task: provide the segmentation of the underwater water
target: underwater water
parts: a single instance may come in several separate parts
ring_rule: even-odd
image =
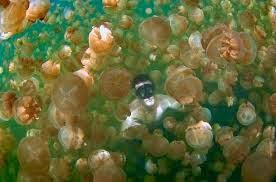
[[[0,0],[0,182],[67,182],[177,182],[192,181],[208,182],[219,181],[271,182],[276,180],[276,31],[276,0]]]

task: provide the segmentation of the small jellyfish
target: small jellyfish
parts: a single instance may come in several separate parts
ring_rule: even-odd
[[[274,93],[269,97],[268,101],[268,105],[269,111],[272,116],[276,116],[276,93]]]
[[[70,165],[68,161],[64,159],[54,158],[52,158],[50,162],[49,170],[49,174],[54,180],[55,181],[68,181],[68,179],[70,175]]]
[[[185,131],[185,137],[187,144],[191,147],[195,149],[208,149],[212,146],[213,142],[213,137],[212,128],[209,123],[202,121],[200,121],[197,123],[189,125]]]
[[[68,45],[63,45],[58,52],[58,56],[61,60],[65,60],[69,58],[72,54],[72,50],[70,46]]]
[[[239,107],[237,114],[237,119],[240,123],[241,124],[245,126],[247,126],[255,122],[257,117],[255,110],[255,107],[249,102],[244,102],[246,103],[242,103]]]
[[[119,167],[123,167],[125,165],[126,161],[126,157],[123,153],[117,152],[112,152],[111,155],[112,160],[113,160],[115,165]]]
[[[95,172],[93,176],[93,182],[126,182],[126,175],[124,171],[119,167],[112,165],[104,165],[95,171]]]
[[[255,122],[248,126],[241,129],[240,131],[240,135],[245,137],[248,141],[251,147],[255,146],[260,141],[263,128],[263,123],[259,117],[258,119],[257,117],[256,122]]]
[[[46,15],[50,7],[50,0],[29,0],[29,8],[27,10],[26,15],[26,19],[32,22],[35,22],[36,20],[43,19]]]
[[[20,0],[16,1],[10,1],[9,5],[7,7],[0,11],[0,30],[1,36],[0,34],[0,39],[3,38],[5,39],[10,37],[12,35],[20,31],[24,28],[24,21],[26,13],[26,11],[28,7],[28,0]]]
[[[183,159],[185,155],[186,149],[187,148],[185,142],[180,140],[180,141],[175,140],[173,141],[169,144],[168,154],[167,155],[170,159],[177,160]]]
[[[234,137],[233,132],[234,134],[234,129],[230,127],[226,126],[224,126],[215,130],[215,141],[222,146],[223,146]]]
[[[37,95],[37,94],[39,90],[39,82],[36,78],[32,77],[32,78],[25,80],[23,80],[20,84],[20,93],[25,96]]]
[[[250,151],[250,147],[245,137],[241,136],[236,136],[223,145],[223,154],[227,161],[233,164],[237,164],[240,163],[246,158]]]
[[[274,181],[272,180],[275,173],[272,160],[268,157],[259,153],[257,153],[255,152],[248,156],[247,158],[244,162],[242,166],[241,173],[242,178],[244,182],[265,182]]]
[[[177,36],[181,35],[186,32],[186,31],[188,27],[188,23],[189,23],[187,19],[186,18],[186,17],[176,14],[173,14],[169,16],[169,20],[171,29],[173,34]]]
[[[15,65],[15,69],[16,71],[19,75],[20,76],[24,78],[27,77],[29,77],[36,71],[37,67],[37,63],[34,59],[30,58],[18,58],[17,60],[16,58]]]
[[[150,44],[153,45],[163,48],[169,41],[171,36],[172,31],[170,26],[168,22],[164,19],[162,17],[154,16],[143,21],[139,26],[139,32],[140,36]]]
[[[114,38],[110,29],[104,25],[100,25],[100,27],[93,27],[89,35],[89,46],[95,53],[100,54],[104,54],[110,51],[112,48],[114,44]]]
[[[16,100],[16,94],[10,91],[9,92],[5,92],[1,94],[0,99],[0,119],[6,121],[12,118],[13,117],[13,113],[12,111],[14,103]]]
[[[149,153],[153,156],[156,157],[160,157],[166,155],[168,151],[169,144],[168,140],[165,137],[155,134],[151,135],[149,135],[144,138],[143,141],[142,145],[145,151]]]
[[[111,155],[108,151],[101,149],[97,150],[96,150],[90,153],[88,157],[88,164],[91,170],[94,172],[102,166],[105,165],[110,164],[110,165],[114,164],[114,162]]]
[[[15,102],[13,107],[13,111],[14,117],[17,123],[21,125],[28,125],[32,123],[35,120],[39,119],[39,114],[41,110],[42,110],[40,101],[35,97],[31,96],[25,96],[18,98]]]
[[[84,133],[82,129],[77,127],[69,126],[64,126],[59,130],[58,137],[59,141],[64,148],[65,149],[67,150],[72,149],[76,150],[81,148],[84,141]]]
[[[102,0],[103,6],[107,8],[113,8],[117,7],[117,6],[119,2],[119,0]]]
[[[197,7],[193,7],[195,8],[191,8],[191,9],[188,13],[188,15],[189,19],[197,24],[200,24],[204,19],[204,14],[203,10]]]
[[[41,137],[37,136],[32,136],[34,137],[26,137],[21,140],[18,146],[17,154],[20,165],[22,169],[27,170],[30,172],[47,172],[49,167],[50,159],[50,154],[47,141],[43,140]]]
[[[100,79],[100,86],[101,94],[111,100],[118,100],[128,95],[129,92],[131,88],[131,83],[132,75],[125,69],[117,68],[113,68],[103,72]]]
[[[82,41],[83,43],[83,35],[82,35],[80,30],[77,28],[73,27],[69,27],[69,29],[68,27],[64,35],[65,40],[69,41],[76,45],[81,44]]]
[[[0,5],[5,8],[10,4],[10,0],[0,0]]]
[[[145,168],[146,172],[150,174],[154,174],[158,171],[158,167],[156,163],[155,163],[150,159],[148,159],[145,164]]]
[[[48,79],[52,79],[58,77],[60,73],[60,64],[58,63],[53,62],[55,61],[49,60],[45,62],[41,65],[41,71],[44,77]]]
[[[128,28],[132,27],[133,23],[133,20],[131,16],[126,15],[122,15],[120,22],[120,26],[125,29],[130,29]]]
[[[178,102],[184,105],[190,104],[192,103],[196,103],[202,100],[203,94],[203,86],[201,80],[194,76],[192,70],[184,66],[179,67],[167,75],[169,76],[168,77],[165,83],[165,89],[169,95],[176,99]]]
[[[27,170],[23,169],[20,169],[19,173],[18,171],[17,180],[19,182],[39,182],[37,181],[42,182],[48,182],[52,180],[48,174],[46,173],[48,172],[39,173],[31,172]]]
[[[94,79],[92,75],[90,74],[88,69],[86,68],[82,68],[78,70],[73,73],[75,75],[81,78],[84,82],[88,88],[92,88],[90,87],[93,85],[94,81]]]
[[[202,34],[202,45],[204,49],[206,49],[211,40],[218,35],[223,34],[221,33],[229,31],[229,28],[224,24],[218,24],[209,28],[205,31]]]
[[[60,76],[56,81],[54,85],[54,89],[52,95],[52,100],[56,107],[63,112],[68,112],[77,113],[81,110],[85,108],[88,102],[89,92],[88,93],[88,88],[85,84],[83,80],[77,76],[73,74],[65,74],[67,75]]]
[[[273,158],[275,152],[276,146],[275,140],[274,142],[273,139],[267,138],[264,139],[258,144],[256,149],[256,153],[259,153],[266,156],[270,158]]]

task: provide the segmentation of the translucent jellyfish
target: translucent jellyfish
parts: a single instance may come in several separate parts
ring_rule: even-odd
[[[231,62],[241,64],[249,64],[253,62],[255,60],[256,56],[256,45],[254,41],[250,35],[246,33],[242,32],[240,32],[242,33],[226,31],[228,32],[223,32],[223,33],[216,36],[211,40],[206,49],[206,52],[209,58],[214,59],[223,58],[228,61]]]
[[[221,33],[229,31],[229,29],[226,25],[222,24],[218,24],[209,28],[205,31],[202,34],[202,45],[204,49],[206,49],[211,40],[218,35],[223,34]]]
[[[274,93],[269,97],[268,101],[268,105],[269,111],[272,116],[275,116],[276,114],[276,93]]]
[[[276,145],[275,141],[272,140],[274,139],[266,138],[264,139],[258,144],[256,149],[256,153],[261,153],[259,154],[264,155],[270,158],[274,158],[272,157],[276,154],[273,153],[275,153]]]
[[[255,110],[255,107],[249,102],[244,102],[246,103],[242,103],[239,107],[237,114],[237,118],[240,123],[241,124],[245,126],[249,125],[255,122],[257,117]]]
[[[202,99],[203,95],[203,86],[201,80],[194,76],[192,70],[184,66],[182,66],[168,74],[168,77],[165,83],[165,89],[169,95],[176,99],[178,102],[184,105],[198,102]]]
[[[242,136],[246,137],[246,138],[248,141],[251,147],[254,146],[260,141],[263,128],[263,123],[259,117],[254,123],[246,127],[241,129],[240,134]]]
[[[145,164],[145,169],[147,173],[152,174],[156,173],[158,171],[158,167],[156,163],[155,163],[150,159],[148,159]]]
[[[0,5],[4,7],[5,9],[10,3],[10,1],[8,0],[0,0]]]
[[[109,8],[113,8],[117,7],[117,5],[119,1],[120,0],[102,0],[103,6]]]
[[[37,63],[34,59],[30,58],[18,58],[15,62],[15,68],[16,72],[20,75],[18,76],[25,77],[29,77],[34,73],[37,68]]]
[[[165,137],[158,135],[153,134],[155,135],[150,135],[145,137],[143,140],[143,141],[142,145],[145,151],[149,153],[155,157],[160,157],[166,155],[168,151],[169,143],[168,141]]]
[[[204,14],[203,10],[197,7],[193,8],[190,8],[192,9],[188,12],[188,16],[190,20],[198,24],[200,24],[204,19]]]
[[[90,48],[92,48],[94,52],[99,54],[100,53],[104,54],[110,51],[112,48],[114,44],[114,38],[110,29],[104,25],[99,26],[101,27],[93,27],[89,35],[89,44]]]
[[[250,147],[245,137],[241,136],[237,136],[235,137],[234,137],[226,143],[225,144],[223,147],[223,154],[227,161],[233,164],[237,164],[241,162],[246,158],[250,151]]]
[[[49,175],[56,181],[67,181],[70,175],[70,165],[68,161],[64,159],[54,158],[52,158],[50,163],[49,170]]]
[[[43,19],[46,15],[50,7],[50,0],[29,0],[29,8],[27,10],[26,15],[26,19],[27,19],[32,22],[35,22],[36,20]]]
[[[125,29],[129,29],[133,24],[133,20],[131,16],[126,15],[122,15],[120,22],[120,26]]]
[[[48,143],[40,137],[36,136],[32,136],[34,137],[26,137],[21,140],[18,146],[17,154],[18,158],[21,168],[30,172],[47,172],[49,167],[50,159],[50,153],[48,147]]]
[[[172,31],[170,26],[168,22],[164,19],[162,17],[154,16],[143,21],[139,26],[139,33],[142,38],[146,40],[149,44],[157,46],[162,48],[163,47],[169,42],[171,35]]]
[[[59,141],[64,148],[65,150],[74,149],[76,150],[81,148],[84,141],[84,134],[82,129],[77,127],[69,126],[64,126],[59,130],[58,137]]]
[[[63,45],[60,49],[58,53],[58,57],[62,60],[65,60],[69,58],[72,54],[72,50],[70,46],[68,45]]]
[[[178,36],[186,32],[186,31],[188,27],[188,21],[186,17],[176,14],[173,14],[169,16],[169,20],[171,29],[173,34]]]
[[[108,151],[101,149],[97,150],[96,150],[90,153],[88,157],[88,164],[91,170],[94,172],[102,166],[105,165],[110,165],[114,164],[114,162],[111,155]]]
[[[243,11],[243,12],[239,14],[239,21],[241,25],[242,28],[244,29],[248,28],[253,29],[256,23],[257,19],[251,11]]]
[[[230,127],[226,126],[219,128],[215,130],[215,141],[222,146],[224,145],[234,137],[233,135],[234,129]]]
[[[249,155],[242,165],[241,174],[242,178],[244,182],[265,182],[274,181],[272,180],[275,173],[272,161],[269,157],[266,156],[258,153],[254,153],[250,155]]]
[[[120,168],[116,166],[112,165],[104,165],[95,171],[93,178],[93,182],[104,182],[102,181],[109,182],[126,182],[126,175],[124,171]]]
[[[89,93],[88,92],[88,87],[87,87],[82,79],[72,74],[68,74],[61,76],[57,79],[55,83],[54,88],[52,95],[52,100],[56,107],[60,110],[64,112],[69,112],[76,113],[85,108],[88,102]]]
[[[0,119],[6,121],[12,118],[13,116],[12,108],[13,108],[14,103],[16,99],[16,94],[12,92],[3,92],[5,93],[1,93],[0,100]]]
[[[213,142],[213,137],[212,128],[209,123],[202,121],[200,121],[197,123],[189,125],[185,131],[185,138],[188,145],[195,149],[208,149],[212,146]]]
[[[39,82],[36,78],[32,77],[32,78],[25,80],[23,80],[20,84],[20,93],[25,96],[37,95],[39,90]]]
[[[7,154],[9,154],[14,148],[16,143],[14,142],[16,142],[15,138],[11,133],[11,132],[6,129],[0,128],[0,167],[2,167],[2,166],[5,162],[5,161]]]
[[[103,72],[100,79],[100,86],[101,94],[111,100],[117,100],[127,96],[131,88],[131,82],[132,76],[127,70],[123,69],[116,68],[112,68]]]
[[[20,0],[18,1],[10,1],[9,5],[7,7],[0,11],[0,30],[1,36],[0,34],[0,39],[5,39],[18,32],[22,30],[24,26],[24,21],[26,13],[26,9],[28,8],[28,1],[26,0]]]
[[[53,62],[55,61],[49,60],[45,62],[41,65],[41,71],[44,77],[49,79],[53,78],[57,78],[55,77],[59,76],[60,72],[60,64],[58,63]]]
[[[180,140],[180,141],[175,140],[173,141],[169,144],[169,147],[167,156],[172,159],[174,160],[178,160],[183,159],[185,155],[186,149],[187,148],[185,142]]]
[[[112,152],[111,155],[112,160],[113,160],[115,165],[119,167],[123,167],[125,165],[126,161],[126,157],[123,153],[117,152]]]
[[[36,98],[32,96],[25,96],[18,98],[15,102],[13,106],[13,111],[14,117],[17,123],[21,125],[28,125],[39,118],[39,114],[41,110],[42,110],[40,101]]]
[[[46,173],[37,173],[31,172],[27,170],[23,169],[21,169],[18,173],[17,177],[17,181],[20,182],[47,182],[51,181],[51,179],[49,175],[45,172]]]
[[[73,73],[75,75],[81,78],[84,82],[88,88],[92,88],[90,87],[94,84],[94,80],[93,76],[88,72],[90,72],[89,70],[85,68],[82,68],[78,70]]]

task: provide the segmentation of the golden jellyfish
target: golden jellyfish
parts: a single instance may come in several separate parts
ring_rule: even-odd
[[[171,159],[175,160],[179,160],[183,158],[184,158],[187,146],[186,148],[186,146],[185,142],[180,140],[180,141],[175,140],[173,141],[169,144],[168,154],[166,155]]]
[[[248,141],[251,147],[255,146],[260,140],[261,138],[263,127],[263,123],[261,119],[259,118],[257,118],[256,122],[255,122],[248,126],[241,129],[240,134],[242,136],[246,137],[246,138]]]
[[[31,96],[25,96],[18,98],[15,102],[13,108],[13,112],[15,120],[18,124],[23,125],[28,125],[39,118],[40,111],[42,110],[40,101],[35,97]]]
[[[63,112],[67,112],[76,113],[85,108],[88,102],[89,92],[88,93],[88,88],[85,84],[83,80],[79,77],[73,74],[68,74],[60,76],[56,81],[52,95],[52,100],[56,107]]]
[[[10,1],[9,5],[7,7],[0,11],[0,33],[2,33],[1,38],[7,38],[15,33],[16,33],[22,30],[24,26],[24,21],[26,13],[26,11],[28,7],[28,0],[20,0],[16,1]],[[7,35],[3,35],[3,33],[5,34]]]
[[[170,39],[172,31],[170,26],[169,24],[164,18],[156,16],[153,16],[143,21],[139,26],[139,32],[140,36],[150,44],[153,45],[157,46],[162,48],[163,47],[167,45]]]
[[[273,139],[269,138],[266,138],[264,139],[258,144],[256,149],[256,153],[260,153],[260,154],[268,156],[269,158],[273,158],[275,151],[276,144],[274,140],[273,142]]]
[[[45,62],[41,65],[41,71],[44,77],[48,79],[55,78],[59,76],[60,72],[60,64],[58,63],[53,62],[55,61],[49,60]]]
[[[242,166],[241,173],[242,178],[244,182],[271,182],[275,174],[275,168],[273,167],[273,163],[271,159],[269,157],[256,152],[248,156],[246,160],[244,162]]]
[[[197,123],[189,125],[185,131],[185,138],[188,145],[194,149],[208,149],[212,146],[213,142],[213,135],[212,128],[209,123],[202,121],[200,121]]]
[[[18,158],[21,168],[30,172],[38,172],[36,173],[43,172],[47,172],[49,167],[50,161],[50,152],[49,150],[47,141],[43,140],[41,137],[37,136],[34,136],[30,137],[26,137],[21,140],[18,146],[17,154]]]
[[[10,1],[8,0],[0,0],[0,5],[4,7],[5,9],[10,3]]]
[[[197,24],[200,24],[204,19],[204,14],[203,10],[197,7],[193,7],[195,8],[191,8],[191,9],[188,13],[188,15],[189,19]]]
[[[234,129],[230,127],[226,126],[219,128],[215,130],[215,141],[222,146],[223,146],[235,136],[233,135]]]
[[[68,27],[64,35],[65,40],[69,41],[76,45],[81,44],[82,41],[83,43],[83,35],[82,35],[80,30],[77,28],[73,27],[69,27],[69,29]]]
[[[112,48],[114,44],[114,38],[110,29],[104,25],[100,25],[99,27],[93,27],[90,33],[89,34],[89,47],[97,54],[104,54],[110,51]]]
[[[93,182],[126,182],[126,175],[124,171],[119,167],[112,165],[107,164],[102,166],[98,169],[95,172],[93,176]]]
[[[46,15],[50,7],[50,0],[29,0],[29,8],[27,10],[26,15],[26,19],[32,22],[35,22],[36,20],[43,19]]]
[[[144,136],[142,145],[144,149],[144,150],[150,154],[155,157],[160,157],[166,155],[168,151],[169,144],[168,140],[165,137],[155,134],[152,135]]]
[[[229,140],[223,147],[223,154],[226,160],[231,163],[233,164],[237,164],[240,163],[246,158],[250,151],[250,147],[248,142],[246,138],[242,136],[236,136]]]
[[[211,59],[216,59],[223,58],[228,61],[233,63],[242,64],[249,64],[253,62],[255,60],[256,56],[256,44],[252,37],[248,34],[244,32],[238,33],[239,32],[230,31],[224,32],[216,36],[211,40],[206,49],[207,56]]]
[[[111,100],[117,100],[127,96],[131,88],[131,84],[132,76],[126,69],[116,68],[111,68],[113,69],[109,69],[103,72],[100,79],[100,86],[101,94]]]
[[[125,29],[129,29],[133,24],[133,20],[131,16],[126,15],[122,15],[120,22],[120,26]]]
[[[62,182],[68,181],[68,179],[70,175],[70,166],[69,162],[64,159],[54,158],[52,158],[50,163],[49,170],[49,175],[55,180],[53,181],[58,181]]]
[[[82,129],[78,127],[70,126],[65,126],[61,128],[60,129],[58,135],[58,139],[61,144],[65,150],[69,150],[72,149],[76,150],[81,148],[83,144],[84,140],[84,133]]]
[[[175,70],[168,73],[168,77],[165,83],[165,88],[166,92],[180,103],[184,105],[189,104],[196,103],[202,100],[203,96],[203,86],[201,80],[194,76],[192,70],[184,66],[180,66]]]
[[[274,93],[269,97],[268,101],[268,105],[269,111],[272,116],[275,116],[276,114],[276,93]]]
[[[16,60],[14,64],[15,66],[15,71],[20,75],[18,76],[25,77],[29,77],[36,71],[37,67],[37,63],[34,59],[30,58],[20,58],[16,59]]]
[[[45,172],[46,173],[35,173],[28,171],[24,169],[21,169],[18,173],[17,178],[17,182],[50,182],[51,180],[50,176]]]
[[[221,33],[229,31],[229,28],[224,24],[218,24],[209,28],[205,31],[202,34],[202,45],[204,49],[206,49],[211,40],[218,35],[223,34]]]
[[[237,118],[240,123],[241,124],[245,126],[247,126],[255,122],[257,118],[256,111],[255,112],[255,107],[249,102],[244,102],[246,103],[242,103],[239,107],[237,114]]]
[[[119,0],[102,0],[103,6],[107,8],[113,8],[117,7],[117,6],[119,2]]]
[[[23,80],[20,84],[20,93],[25,96],[37,95],[36,94],[38,93],[39,89],[39,82],[36,78],[32,77],[32,78],[25,80]]]
[[[173,34],[176,35],[180,35],[186,32],[186,31],[188,27],[188,23],[189,23],[186,17],[176,14],[173,14],[169,16],[169,20],[171,29]]]
[[[112,152],[111,155],[112,160],[113,160],[115,165],[119,167],[123,167],[125,165],[126,161],[126,157],[123,153],[117,152]]]
[[[78,70],[73,73],[75,75],[81,78],[84,82],[89,89],[93,84],[94,82],[94,78],[93,77],[87,68],[82,68]]]
[[[16,94],[10,91],[9,92],[5,92],[1,94],[0,99],[0,119],[6,121],[12,118],[13,116],[12,108],[13,108],[14,103],[16,99]]]
[[[91,170],[94,172],[102,166],[105,165],[110,165],[114,164],[114,162],[111,155],[108,151],[101,149],[97,150],[96,150],[90,153],[88,157],[88,164]]]

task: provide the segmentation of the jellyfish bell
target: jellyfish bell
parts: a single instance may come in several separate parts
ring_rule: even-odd
[[[189,125],[185,131],[185,138],[188,145],[194,149],[208,149],[212,146],[213,142],[213,135],[212,128],[209,123],[202,121],[200,121],[197,123]]]
[[[101,181],[110,182],[126,182],[127,180],[125,172],[119,167],[112,165],[107,165],[109,164],[101,166],[99,169],[98,168],[95,172],[93,176],[93,182],[103,182]]]
[[[105,54],[111,50],[114,44],[114,38],[110,29],[104,25],[100,25],[99,27],[93,27],[90,33],[89,34],[89,46],[95,53],[100,54]]]
[[[276,93],[274,93],[269,97],[268,101],[268,105],[269,111],[272,116],[275,116],[276,114]]]
[[[70,175],[70,169],[69,162],[67,160],[60,158],[52,158],[50,162],[49,171],[49,175],[56,181],[67,181]]]
[[[54,89],[52,93],[52,100],[56,107],[64,112],[68,112],[75,113],[79,112],[81,110],[85,109],[86,106],[88,102],[89,93],[88,88],[85,84],[83,80],[79,77],[75,75],[70,73],[70,74],[63,75],[58,78],[55,83]]]
[[[31,172],[48,172],[49,165],[50,161],[50,154],[47,142],[40,137],[36,136],[31,136],[33,137],[26,137],[21,140],[18,146],[17,154],[18,158],[21,168],[22,168]]]
[[[40,99],[39,101],[36,97],[30,96],[24,96],[17,99],[14,104],[13,109],[14,118],[17,123],[21,125],[30,125],[34,121],[39,119],[39,115],[42,109],[41,106]]]
[[[12,118],[13,116],[13,106],[17,98],[16,99],[16,94],[12,92],[5,92],[0,94],[0,119],[6,121]]]
[[[116,8],[120,0],[102,0],[103,6],[107,8]]]
[[[112,165],[114,164],[114,160],[113,162],[111,154],[107,151],[103,149],[99,149],[90,153],[88,157],[88,164],[91,170],[94,172],[102,166],[105,165]]]
[[[68,125],[70,126],[65,126],[60,129],[58,135],[58,137],[59,141],[66,151],[67,150],[73,149],[75,150],[79,149],[82,147],[84,140],[84,133],[82,129],[77,127],[72,126]]]
[[[237,118],[240,123],[241,124],[245,126],[249,125],[255,122],[257,118],[256,111],[255,112],[255,107],[249,102],[244,102],[246,103],[242,103],[239,107],[237,114]]]
[[[176,14],[173,14],[169,16],[169,20],[171,29],[173,34],[178,36],[186,32],[186,31],[188,27],[188,19],[187,21],[186,17]]]
[[[131,86],[131,82],[132,76],[130,72],[125,69],[117,68],[111,68],[113,69],[108,69],[104,71],[101,75],[100,80],[100,86],[101,94],[110,100],[117,100],[121,99],[125,97],[129,94]]]
[[[43,19],[46,15],[50,7],[50,0],[29,0],[29,8],[27,10],[26,15],[26,19],[32,22],[35,22],[36,20]]]
[[[139,26],[139,33],[142,38],[152,45],[153,45],[163,48],[161,47],[165,47],[168,43],[170,39],[172,31],[168,22],[163,19],[162,17],[154,16],[143,21]]]
[[[85,68],[82,68],[78,70],[73,73],[75,75],[80,77],[84,82],[88,88],[92,88],[90,87],[92,86],[94,82],[94,78],[92,76],[90,72],[89,74],[89,70]]]
[[[17,176],[17,181],[20,182],[27,182],[25,181],[32,182],[38,182],[36,181],[43,182],[47,182],[51,181],[51,180],[50,176],[46,173],[34,173],[24,169],[20,169]]]
[[[152,155],[152,156],[156,157],[160,157],[166,155],[168,151],[169,144],[168,140],[165,137],[155,134],[151,135],[149,135],[143,138],[143,142],[142,145],[145,151]]]
[[[0,6],[3,6],[1,7],[6,8],[10,3],[10,1],[8,0],[0,0]]]
[[[26,11],[28,7],[28,0],[21,0],[17,1],[10,1],[9,5],[7,7],[0,11],[0,31],[1,35],[0,36],[0,40],[2,39],[6,39],[13,35],[14,34],[20,31],[24,28],[25,24],[25,19]]]
[[[48,79],[50,79],[58,77],[60,73],[60,64],[58,63],[53,62],[55,61],[49,60],[45,62],[41,65],[41,71],[44,77]]]

